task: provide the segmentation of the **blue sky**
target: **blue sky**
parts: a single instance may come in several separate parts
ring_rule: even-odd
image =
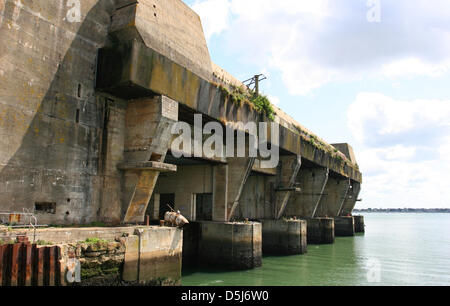
[[[348,0],[344,1],[326,0],[190,0],[186,2],[200,15],[212,60],[239,79],[244,80],[257,73],[265,73],[269,79],[262,84],[262,90],[275,103],[299,122],[330,143],[347,142],[353,146],[364,177],[361,207],[450,207],[450,181],[448,177],[450,165],[450,6],[447,0]]]

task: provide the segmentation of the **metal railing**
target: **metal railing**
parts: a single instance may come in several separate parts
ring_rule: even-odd
[[[10,228],[28,228],[33,230],[33,242],[35,241],[36,233],[36,229],[40,227],[48,227],[48,225],[39,225],[38,220],[34,213],[29,212],[25,207],[22,212],[5,212],[0,211],[0,225],[4,225]]]

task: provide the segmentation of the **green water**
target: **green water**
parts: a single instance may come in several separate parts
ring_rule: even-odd
[[[299,256],[279,257],[263,257],[263,267],[254,270],[233,272],[191,269],[184,269],[182,283],[186,286],[323,286],[345,285],[354,286],[385,285],[450,285],[450,214],[365,214],[366,233],[355,237],[345,238],[337,238],[334,245],[308,245],[308,254]]]

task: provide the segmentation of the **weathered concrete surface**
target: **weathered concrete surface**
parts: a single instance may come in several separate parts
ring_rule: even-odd
[[[58,228],[36,229],[35,241],[41,240],[42,241],[46,241],[58,244],[72,243],[85,240],[89,238],[101,238],[105,240],[115,240],[125,235],[131,235],[134,231],[134,227],[124,227],[98,228],[92,227],[94,228]],[[29,238],[29,241],[33,242],[34,236],[34,231],[29,229],[19,229],[11,230],[0,228],[0,239],[4,241],[14,240],[19,235],[23,235]]]
[[[143,1],[127,0],[119,0],[116,6],[117,9],[112,16],[112,22],[110,31],[112,36],[116,39],[123,42],[134,39],[137,39],[153,49],[207,80],[212,79],[212,65],[201,23],[199,16],[183,2],[178,0],[166,0],[162,1],[152,0]]]
[[[355,233],[365,233],[365,225],[364,216],[353,216],[354,219]]]
[[[263,254],[282,255],[292,255],[305,254],[307,251],[307,224],[305,220],[262,220],[262,242]]]
[[[277,220],[281,218],[284,214],[290,198],[295,194],[295,189],[297,177],[300,170],[301,164],[301,156],[282,156],[280,159],[281,168],[280,171],[280,178],[277,189],[275,194],[276,200],[275,206],[276,208],[276,212],[275,216]]]
[[[228,180],[229,170],[228,165],[217,165],[213,167],[213,205],[212,212],[213,216],[211,220],[221,222],[228,222]]]
[[[136,228],[135,234],[125,239],[126,250],[125,251],[125,259],[123,271],[123,280],[127,282],[151,283],[164,278],[166,284],[181,284],[182,250],[183,238],[183,234],[182,230],[176,228],[160,227],[152,227],[150,228]]]
[[[353,217],[336,217],[334,218],[335,230],[335,236],[338,237],[343,237],[354,236],[355,234],[355,221]]]
[[[64,1],[1,1],[0,47],[0,193],[1,210],[19,210],[26,208],[33,212],[35,202],[57,202],[57,214],[43,214],[39,216],[40,222],[61,224],[88,223],[97,220],[97,212],[100,206],[100,189],[105,176],[99,170],[99,157],[101,153],[101,132],[106,101],[95,94],[95,65],[98,48],[106,44],[110,17],[114,10],[113,1],[85,0],[81,6],[82,23],[71,23],[64,19],[68,9]]]
[[[196,266],[198,263],[199,245],[201,237],[201,223],[197,222],[191,222],[183,227],[183,246],[182,261],[184,267],[189,266]]]
[[[334,243],[335,235],[335,230],[334,219],[330,218],[310,218],[306,220],[307,222],[307,240],[308,244],[330,244]]]
[[[234,223],[212,222],[201,222],[201,237],[199,245],[199,263],[209,267],[220,268],[220,267],[239,270],[246,269],[250,269],[262,266],[262,227],[260,223]]]
[[[353,148],[348,144],[346,143],[341,143],[339,144],[332,144],[333,148],[334,147],[341,152],[354,164],[356,164],[357,163]]]
[[[144,165],[141,169],[136,169],[137,165],[151,161],[161,163],[164,161],[170,146],[172,138],[171,130],[173,125],[178,121],[178,103],[164,96],[159,96],[152,99],[141,99],[129,101],[127,105],[126,116],[126,131],[124,151],[125,157],[124,165],[131,164],[135,166],[131,169],[125,170],[124,204],[127,208],[124,220],[125,223],[133,223],[144,222],[146,210],[161,171],[166,171],[168,167],[162,167],[156,170],[150,170]]]
[[[326,168],[317,167],[319,168],[301,168],[298,178],[299,185],[301,189],[301,193],[295,193],[289,203],[286,210],[286,216],[289,217],[310,218],[314,217],[328,181],[329,175],[329,170]]]
[[[244,187],[236,215],[237,220],[243,220],[247,218],[251,220],[274,219],[275,217],[275,212],[276,208],[274,204],[275,202],[275,186],[276,178],[273,176],[262,175],[254,172],[248,179]]]
[[[321,198],[317,209],[314,217],[332,217],[339,216],[346,198],[348,192],[350,187],[350,180],[348,179],[332,177],[329,177]]]
[[[239,204],[243,189],[251,173],[255,160],[255,158],[249,157],[244,158],[228,158],[228,166],[227,191],[227,213],[226,218],[228,222],[234,217],[235,211]]]
[[[350,216],[356,204],[361,188],[361,183],[355,181],[351,181],[351,185],[346,197],[345,201],[344,201],[340,215],[343,216]]]
[[[155,188],[154,194],[174,194],[175,198],[175,203],[162,203],[162,205],[170,204],[175,209],[180,211],[182,215],[183,215],[191,221],[197,220],[196,215],[196,202],[192,195],[201,194],[213,194],[213,166],[208,164],[204,164],[202,165],[186,165],[178,166],[178,169],[176,173],[165,173],[160,176]],[[148,215],[152,216],[152,220],[159,220],[159,201],[155,206],[155,196],[150,202],[150,211]]]

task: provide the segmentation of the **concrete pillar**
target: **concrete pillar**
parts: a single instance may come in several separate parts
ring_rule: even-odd
[[[294,255],[305,254],[307,251],[307,224],[305,220],[263,220],[262,225],[262,242],[263,254],[276,255]]]
[[[141,228],[135,229],[135,234],[123,239],[126,247],[124,265],[122,275],[123,281],[143,284],[172,285],[181,285],[181,279],[182,256],[183,240],[183,231],[177,228],[161,227],[152,227],[148,228]],[[159,284],[160,281],[164,279],[163,284]]]
[[[355,233],[365,233],[365,227],[364,216],[353,216],[354,220],[355,229]]]
[[[350,216],[351,217],[336,217],[334,218],[335,226],[335,236],[339,237],[343,237],[354,236],[355,232],[355,225],[354,218]]]
[[[281,166],[280,171],[280,178],[278,186],[276,190],[275,216],[277,220],[281,218],[284,214],[289,201],[297,189],[295,188],[297,177],[301,167],[301,156],[297,156],[284,156],[280,157]]]
[[[260,223],[237,223],[215,222],[200,222],[201,226],[201,230],[199,245],[199,264],[214,268],[224,268],[238,270],[250,269],[262,266],[262,227]]]
[[[306,167],[301,169],[297,178],[301,189],[301,193],[296,193],[291,197],[290,202],[287,206],[285,215],[289,217],[307,218],[311,218],[314,216],[328,180],[329,170],[321,167],[309,168]]]
[[[213,167],[213,221],[224,222],[228,221],[227,213],[228,199],[227,197],[228,193],[228,165],[218,165]]]
[[[127,223],[135,223],[144,222],[146,209],[161,171],[176,171],[176,167],[171,165],[167,165],[163,163],[172,140],[171,130],[173,125],[178,121],[178,103],[164,96],[157,96],[159,97],[133,100],[128,102],[126,112],[125,121],[125,127],[124,162],[118,166],[124,173],[124,188],[123,192],[124,206],[126,212],[122,222]]]
[[[350,179],[332,177],[330,176],[328,180],[314,217],[332,217],[339,216],[339,213],[341,210],[350,186]]]
[[[251,173],[256,158],[245,157],[247,158],[227,158],[228,166],[228,171],[229,175],[228,179],[227,202],[227,221],[229,221],[234,217],[235,211],[239,203],[242,193],[244,187]]]
[[[354,208],[356,204],[361,188],[361,182],[351,181],[351,185],[346,197],[346,198],[342,207],[342,209],[339,215],[342,216],[347,216],[351,215]]]
[[[306,220],[307,222],[307,240],[308,244],[330,244],[334,243],[335,234],[334,223],[334,219],[330,218],[310,218]]]

